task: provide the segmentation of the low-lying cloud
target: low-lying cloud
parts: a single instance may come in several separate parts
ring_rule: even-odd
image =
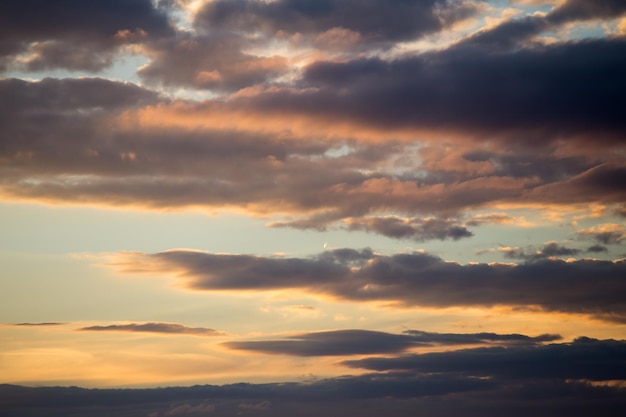
[[[199,291],[297,289],[350,301],[393,301],[405,306],[447,307],[452,306],[506,306],[591,315],[602,320],[626,322],[626,284],[623,279],[626,273],[625,260],[608,261],[589,259],[567,261],[551,258],[538,259],[519,264],[475,263],[464,265],[421,252],[391,255],[377,254],[369,250],[336,249],[308,258],[288,258],[222,254],[182,250],[174,250],[152,254],[138,253],[120,253],[108,263],[122,273],[160,273],[177,276],[188,289]]]

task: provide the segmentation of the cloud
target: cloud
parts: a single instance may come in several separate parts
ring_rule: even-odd
[[[271,402],[269,401],[262,401],[262,402],[254,404],[247,403],[243,403],[239,404],[239,409],[244,410],[263,411],[268,410],[271,406]]]
[[[542,259],[517,265],[505,264],[474,264],[462,265],[425,253],[408,253],[389,256],[374,253],[369,250],[359,251],[347,249],[326,252],[311,258],[275,258],[247,255],[218,254],[181,250],[174,250],[152,254],[138,253],[120,253],[107,264],[123,273],[163,273],[177,276],[187,288],[200,291],[298,289],[351,301],[370,301],[381,300],[394,301],[407,306],[490,306],[503,305],[524,308],[541,308],[547,311],[588,314],[603,320],[626,322],[626,306],[623,296],[626,292],[623,276],[626,271],[626,262],[583,259],[568,262],[556,259]]]
[[[490,347],[404,356],[392,358],[368,358],[341,362],[346,366],[381,371],[407,371],[423,373],[452,373],[478,377],[495,377],[505,379],[578,379],[598,381],[619,380],[626,380],[626,367],[620,359],[626,352],[626,342],[613,340],[597,340],[582,337],[572,343],[502,348],[503,347]]]
[[[460,20],[470,17],[478,11],[476,3],[441,0],[409,1],[392,4],[382,0],[352,1],[327,0],[315,2],[295,0],[281,0],[273,2],[238,0],[218,0],[204,3],[195,16],[194,24],[196,28],[211,31],[219,30],[223,31],[262,32],[269,36],[282,32],[292,34],[296,33],[313,36],[326,34],[333,30],[346,30],[356,34],[371,44],[412,40],[429,33],[437,32]]]
[[[449,239],[456,240],[473,236],[473,234],[463,225],[452,219],[441,219],[429,218],[421,219],[415,218],[409,219],[405,219],[394,216],[388,216],[386,217],[366,217],[344,220],[348,223],[347,230],[362,230],[375,232],[391,238],[402,239],[412,239],[418,241],[432,240],[433,239],[444,240]]]
[[[581,21],[618,18],[626,13],[626,6],[619,0],[566,0],[552,9],[546,15],[536,14],[506,21],[493,28],[482,30],[459,43],[456,47],[488,47],[495,50],[509,50],[522,43],[530,41],[536,36],[544,32],[553,31],[566,24]]]
[[[167,411],[162,414],[166,417],[172,416],[181,415],[202,415],[211,414],[215,413],[216,409],[215,404],[202,404],[196,405],[184,404],[179,406],[174,407]]]
[[[560,245],[556,242],[546,242],[541,249],[529,249],[525,250],[518,248],[511,248],[505,247],[498,249],[503,252],[506,258],[517,259],[522,259],[528,261],[536,261],[548,258],[561,257],[571,257],[579,254],[580,250],[573,248],[568,248]]]
[[[269,56],[258,56],[244,52],[246,41],[240,37],[230,36],[220,36],[194,35],[186,33],[182,33],[174,37],[167,38],[152,42],[143,47],[143,52],[151,59],[149,63],[139,69],[138,74],[146,81],[160,83],[166,86],[181,86],[218,91],[226,91],[235,90],[261,83],[285,73],[289,70],[286,58],[277,55]]]
[[[268,93],[256,98],[258,105],[293,112],[326,113],[330,119],[348,118],[370,126],[393,128],[406,127],[461,129],[488,134],[501,133],[518,143],[521,139],[513,132],[524,129],[526,141],[550,139],[558,128],[567,137],[591,131],[602,132],[603,139],[617,140],[616,132],[624,132],[624,123],[615,110],[614,103],[620,88],[619,75],[626,67],[626,60],[619,56],[626,44],[622,39],[600,39],[558,44],[495,54],[485,48],[469,51],[456,48],[388,61],[372,58],[340,62],[315,62],[304,70],[303,85],[316,88],[295,97],[287,93]],[[576,94],[568,93],[572,85],[577,85]],[[593,85],[584,85],[584,80],[596,80]],[[594,65],[587,60],[591,55]],[[289,102],[289,108],[280,105]]]
[[[153,2],[149,0],[126,1],[122,0],[84,2],[80,0],[66,0],[62,5],[44,0],[8,0],[0,4],[0,64],[4,61],[4,70],[11,68],[20,70],[37,71],[60,68],[71,70],[97,71],[111,64],[115,55],[122,46],[134,43],[146,37],[154,38],[171,35],[173,32],[165,12],[155,7]]]
[[[448,346],[467,344],[489,344],[493,343],[514,344],[532,344],[561,339],[559,335],[544,335],[533,337],[518,334],[502,335],[491,333],[465,334],[447,334],[433,333],[414,330],[406,331],[402,334],[389,334],[382,331],[354,330],[341,330],[307,333],[291,336],[286,339],[277,340],[224,342],[224,346],[230,349],[252,351],[270,354],[284,354],[298,356],[326,356],[349,355],[362,355],[380,353],[399,353],[415,347]]]
[[[58,417],[71,414],[116,417],[132,415],[146,415],[162,417],[173,410],[188,411],[192,408],[206,405],[206,398],[211,398],[211,405],[215,406],[215,415],[236,415],[240,412],[255,411],[239,405],[244,404],[261,408],[271,405],[271,415],[279,417],[297,417],[357,415],[371,417],[387,414],[403,417],[415,416],[415,409],[432,416],[458,415],[495,417],[505,413],[514,417],[533,416],[547,417],[562,413],[572,417],[587,416],[591,410],[597,415],[619,415],[625,404],[623,387],[595,386],[583,381],[565,380],[566,375],[576,374],[574,370],[564,368],[558,371],[558,363],[566,364],[570,359],[557,358],[557,362],[547,363],[548,369],[542,373],[540,368],[526,366],[526,374],[540,374],[539,379],[530,377],[489,379],[464,376],[467,367],[461,366],[458,371],[427,374],[411,372],[374,373],[326,379],[305,383],[234,384],[219,386],[208,385],[188,387],[145,389],[85,389],[74,387],[53,387],[31,388],[8,385],[0,386],[4,409],[17,413],[30,412],[42,417]],[[616,375],[623,379],[624,374],[605,372],[611,355],[603,359],[598,355],[600,348],[590,346],[588,350],[576,348],[569,351],[586,365],[595,364],[603,366],[597,371],[589,371],[589,375],[602,376]],[[532,351],[525,355],[519,350],[510,351],[510,361],[520,358],[542,361],[557,353],[558,348],[552,353],[547,350],[533,356]],[[490,371],[499,368],[502,351],[505,356],[508,350],[485,349],[485,355],[492,354],[497,362],[489,367]],[[615,347],[608,341],[598,341],[599,345],[620,354],[620,341]],[[553,379],[543,378],[552,372],[558,376]],[[522,368],[525,362],[516,362],[514,366]]]
[[[626,239],[626,227],[620,224],[607,223],[598,225],[585,229],[580,230],[576,233],[582,238],[591,238],[606,245],[609,244],[619,244]]]
[[[92,326],[80,328],[81,331],[103,331],[126,332],[143,332],[169,334],[184,334],[202,336],[217,336],[225,334],[222,332],[207,328],[193,328],[173,323],[158,323],[152,322],[150,323],[136,324],[136,323],[116,325],[98,326]]]
[[[593,245],[587,248],[587,252],[593,253],[597,253],[608,252],[608,248],[604,246],[600,245]]]
[[[15,326],[53,326],[62,325],[66,323],[48,322],[44,322],[40,323],[16,323]]]

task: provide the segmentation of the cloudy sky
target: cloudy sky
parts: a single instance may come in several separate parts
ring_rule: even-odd
[[[9,0],[0,3],[0,385],[0,407],[13,416],[105,415],[110,416],[359,415],[434,416],[465,415],[612,415],[626,404],[626,2],[621,0]]]

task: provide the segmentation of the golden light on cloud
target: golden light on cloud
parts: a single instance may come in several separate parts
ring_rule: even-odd
[[[0,414],[46,417],[65,415],[148,416],[271,414],[277,417],[323,415],[413,415],[418,408],[434,415],[493,415],[507,409],[533,415],[618,415],[625,408],[626,304],[626,206],[624,141],[626,126],[618,98],[626,96],[626,2],[611,0],[524,0],[505,2],[442,1],[150,0],[63,3],[38,0],[0,1],[3,41],[0,51],[0,306]]]

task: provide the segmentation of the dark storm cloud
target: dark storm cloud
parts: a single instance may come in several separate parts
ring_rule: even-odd
[[[355,230],[361,230],[378,233],[388,237],[399,239],[411,239],[417,241],[423,241],[436,239],[441,240],[457,240],[473,236],[473,233],[468,230],[464,225],[453,219],[443,219],[429,218],[423,219],[417,218],[405,219],[394,216],[380,217],[373,217],[369,216],[355,219],[349,219],[347,229],[352,231]]]
[[[80,0],[67,0],[60,2],[41,0],[11,0],[0,3],[0,57],[5,57],[5,66],[11,66],[11,61],[20,53],[27,53],[31,55],[25,62],[25,70],[40,70],[58,68],[73,70],[97,71],[111,64],[113,56],[119,46],[145,38],[171,35],[173,31],[164,12],[155,7],[151,0],[95,0],[87,2]]]
[[[140,324],[135,323],[119,325],[95,326],[84,327],[79,329],[81,331],[103,331],[126,332],[145,332],[152,333],[175,334],[185,334],[201,336],[212,336],[223,335],[223,333],[210,328],[193,328],[174,323],[158,323],[152,322]]]
[[[589,314],[603,320],[626,322],[626,283],[623,279],[626,273],[626,262],[584,259],[569,262],[551,259],[543,259],[518,265],[504,264],[461,264],[446,261],[425,253],[398,254],[390,256],[354,251],[328,251],[311,258],[273,258],[245,255],[224,255],[178,250],[153,254],[123,253],[109,264],[126,273],[155,273],[167,271],[178,274],[188,288],[196,290],[266,290],[280,288],[300,289],[354,301],[390,300],[409,306],[445,307],[450,306],[488,306],[505,305],[523,308],[541,308],[547,311]]]
[[[490,344],[494,343],[513,344],[533,344],[561,339],[559,335],[544,335],[533,337],[516,334],[503,335],[491,333],[465,334],[446,334],[426,332],[415,330],[406,331],[402,334],[392,334],[383,332],[362,330],[338,330],[333,331],[306,333],[292,336],[286,339],[276,340],[227,342],[223,344],[231,349],[253,351],[271,354],[285,354],[299,356],[361,355],[379,353],[398,353],[414,347],[425,347],[470,344]]]
[[[391,2],[383,0],[321,0],[317,1],[303,0],[281,0],[270,2],[254,0],[219,0],[206,3],[197,13],[194,23],[197,27],[209,31],[217,29],[227,31],[256,32],[261,31],[271,36],[280,31],[289,33],[320,34],[333,29],[345,29],[358,34],[368,43],[411,40],[428,33],[439,31],[453,23],[471,16],[477,12],[478,6],[471,2],[440,0],[411,0],[399,2]]]
[[[488,376],[506,379],[579,379],[599,381],[614,380],[626,380],[626,341],[585,339],[579,338],[572,343],[517,347],[489,347],[443,352],[418,354],[391,358],[372,358],[344,361],[344,365],[378,371],[407,371],[423,373],[452,373],[469,376],[482,377]]]

